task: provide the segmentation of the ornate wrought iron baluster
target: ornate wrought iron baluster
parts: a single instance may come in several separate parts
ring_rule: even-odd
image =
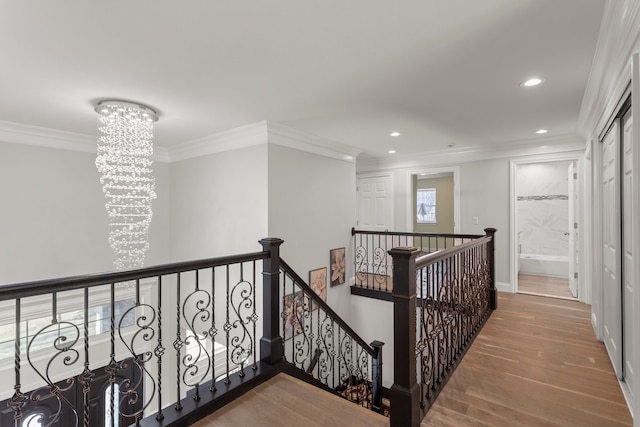
[[[14,384],[14,393],[12,397],[8,402],[7,405],[14,413],[14,423],[15,427],[20,427],[22,416],[22,410],[26,403],[28,397],[21,392],[21,350],[20,346],[21,336],[20,332],[21,318],[21,299],[16,297],[15,304],[15,334],[14,357],[14,373],[15,379]]]
[[[226,335],[226,373],[225,384],[230,384],[229,372],[230,370],[230,356],[229,352],[230,342],[230,333],[231,329],[230,316],[230,285],[229,268],[229,264],[226,267],[226,321],[224,327]]]
[[[91,387],[91,383],[95,375],[89,368],[89,292],[89,288],[84,288],[84,322],[83,326],[84,330],[84,369],[82,373],[79,377],[79,383],[82,384],[83,398],[83,427],[90,427],[89,401],[89,395]]]
[[[146,364],[151,360],[153,353],[150,348],[150,342],[155,339],[155,331],[152,326],[155,322],[156,314],[155,308],[148,304],[142,302],[140,298],[140,279],[135,280],[135,292],[136,298],[135,305],[127,310],[120,319],[118,326],[119,337],[133,359],[134,366],[139,373],[138,377],[124,379],[119,386],[123,397],[120,401],[126,401],[133,409],[139,401],[143,399],[139,409],[129,413],[122,410],[122,416],[133,419],[138,426],[144,413],[154,400],[156,391],[156,383],[154,377],[150,375],[146,368]],[[134,319],[133,323],[137,329],[128,340],[123,336],[124,322],[131,315]],[[148,385],[142,394],[143,383]]]
[[[120,415],[115,413],[115,401],[116,397],[114,384],[116,383],[116,375],[118,366],[115,357],[115,283],[110,284],[110,361],[108,365],[105,369],[109,377],[108,386],[110,391],[109,396],[109,412],[111,416],[110,419],[110,427],[115,427],[116,423],[116,418]]]
[[[210,358],[209,353],[202,341],[208,337],[208,329],[204,329],[211,315],[208,309],[211,302],[211,296],[199,287],[199,270],[195,269],[195,287],[194,291],[187,295],[184,300],[182,312],[186,327],[188,333],[184,341],[186,346],[194,344],[196,354],[187,351],[182,359],[184,370],[182,377],[183,382],[186,386],[195,388],[194,400],[199,401],[201,397],[200,394],[200,384],[207,378],[210,368]],[[198,362],[202,359],[206,359],[206,368],[202,373]]]
[[[212,377],[212,381],[210,389],[211,392],[217,392],[216,383],[215,360],[215,338],[218,332],[215,325],[215,294],[216,296],[215,287],[215,267],[212,267],[211,270],[212,277],[211,288],[212,307],[211,326],[209,332],[211,338],[212,344],[211,367]]]
[[[162,276],[158,276],[157,289],[157,297],[158,303],[157,307],[158,323],[158,337],[155,349],[153,350],[157,360],[158,382],[158,411],[156,415],[156,420],[160,421],[164,419],[162,400],[162,359],[166,349],[164,348],[162,340]]]
[[[58,422],[64,408],[72,411],[74,420],[74,426],[77,426],[79,421],[78,414],[73,404],[63,395],[75,385],[75,378],[68,379],[64,388],[55,384],[51,378],[52,372],[56,368],[56,364],[61,364],[65,367],[72,366],[80,359],[80,353],[74,347],[80,338],[80,329],[72,322],[58,322],[57,299],[57,292],[52,292],[52,322],[38,331],[28,341],[26,354],[28,362],[33,371],[47,384],[30,393],[30,400],[34,402],[40,402],[43,394],[47,393],[53,395],[57,401],[57,412],[49,417],[48,426]],[[50,344],[55,353],[46,363],[44,367],[37,366],[38,362],[42,363],[34,353],[34,342],[36,347],[45,346],[49,340],[48,336],[55,336]],[[61,324],[65,325],[70,331],[62,334]],[[25,337],[29,337],[28,330]]]
[[[176,376],[177,398],[175,409],[179,411],[182,409],[182,405],[180,401],[181,391],[181,350],[184,345],[184,342],[181,337],[180,321],[181,317],[181,272],[178,272],[177,277],[176,304],[176,338],[174,341],[173,345],[177,355],[176,364]]]
[[[257,370],[257,361],[256,338],[257,323],[258,317],[256,310],[257,306],[256,301],[256,261],[254,260],[252,265],[253,271],[252,281],[253,287],[253,311],[251,319],[253,324],[253,337],[252,342],[253,344],[251,350],[253,354],[253,363],[252,368],[254,371]]]

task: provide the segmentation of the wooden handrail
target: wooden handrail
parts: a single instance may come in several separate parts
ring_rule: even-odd
[[[9,300],[59,292],[93,287],[103,285],[166,275],[180,272],[240,263],[250,261],[269,258],[269,252],[255,252],[245,254],[174,263],[127,271],[102,273],[36,281],[12,284],[0,285],[0,301]]]
[[[422,236],[425,237],[434,237],[453,238],[472,239],[476,239],[481,238],[486,236],[484,235],[466,234],[453,234],[431,233],[405,232],[383,231],[379,231],[357,230],[353,227],[351,232],[352,236],[356,234],[373,235],[384,235],[418,237]]]

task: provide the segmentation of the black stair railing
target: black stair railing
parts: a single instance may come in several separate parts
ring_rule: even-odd
[[[483,237],[484,235],[423,233],[387,231],[369,231],[352,229],[354,252],[354,267],[355,275],[354,288],[386,292],[392,292],[393,276],[393,265],[392,258],[389,252],[393,247],[416,247],[421,254],[431,253],[450,248],[475,239]]]
[[[369,345],[352,330],[305,282],[294,270],[281,260],[281,280],[282,316],[282,336],[284,343],[284,361],[307,373],[330,389],[335,390],[343,397],[370,409],[380,412],[382,397],[382,379],[381,372],[383,343],[375,341]]]
[[[400,247],[390,250],[394,267],[393,285],[394,321],[394,383],[390,391],[391,406],[390,421],[392,427],[401,426],[417,427],[488,317],[496,305],[494,254],[494,239],[495,229],[485,229],[487,235],[440,251],[420,256],[420,249],[413,247]]]
[[[44,426],[112,426],[116,425],[187,426],[280,371],[291,372],[362,405],[377,409],[381,375],[381,350],[365,343],[279,257],[280,239],[262,239],[262,252],[172,264],[129,271],[66,278],[0,286],[0,312],[12,322],[3,326],[0,336],[0,359],[12,359],[13,388],[2,390],[6,398],[5,410],[0,410],[0,425],[21,427],[23,422],[33,420]],[[295,305],[293,318],[287,311],[288,301]]]

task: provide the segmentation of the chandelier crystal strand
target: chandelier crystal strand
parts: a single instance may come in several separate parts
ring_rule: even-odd
[[[119,101],[102,101],[95,109],[98,114],[98,125],[99,133],[96,167],[102,175],[100,179],[107,202],[106,207],[110,223],[109,243],[116,256],[114,264],[117,270],[124,270],[140,268],[144,265],[145,254],[149,247],[148,232],[152,217],[152,200],[156,198],[155,187],[152,165],[154,123],[157,119],[155,112],[147,107]]]

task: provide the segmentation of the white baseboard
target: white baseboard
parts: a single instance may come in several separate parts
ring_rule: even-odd
[[[495,286],[498,291],[501,292],[515,293],[514,287],[512,284],[503,282],[496,282]]]

